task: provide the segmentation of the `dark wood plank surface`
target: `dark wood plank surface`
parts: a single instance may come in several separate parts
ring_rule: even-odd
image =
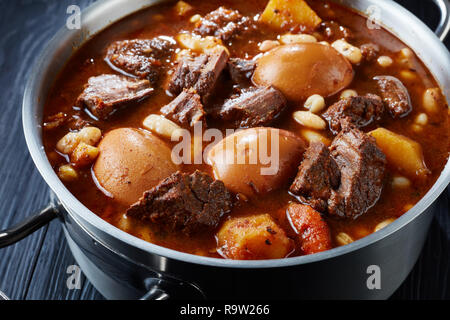
[[[0,188],[0,230],[20,221],[48,202],[49,193],[45,183],[35,168],[26,148],[21,126],[21,101],[28,74],[35,58],[45,44],[64,23],[66,18],[66,10],[69,5],[76,4],[83,8],[96,0],[0,0],[0,81]],[[75,263],[66,243],[59,221],[54,222],[13,246],[0,250],[0,289],[13,299],[101,299],[103,298],[84,277],[80,290],[67,290],[67,267]],[[423,251],[417,264],[408,278],[398,291],[394,294],[393,299],[450,299],[450,219],[448,211],[450,203],[450,188],[439,198],[439,206]],[[437,23],[438,11],[426,0],[399,0],[400,3],[412,11],[432,27]],[[446,40],[447,48],[450,44],[450,40]]]

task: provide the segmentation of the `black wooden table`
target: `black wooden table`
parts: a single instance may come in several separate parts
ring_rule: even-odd
[[[83,8],[96,0],[0,0],[0,172],[0,230],[19,222],[49,201],[49,192],[45,183],[35,168],[27,150],[22,132],[21,115],[21,103],[26,81],[35,58],[46,43],[65,22],[67,17],[66,10],[69,5],[76,4]],[[59,221],[54,221],[48,226],[40,230],[16,245],[0,250],[0,290],[4,291],[11,299],[102,299],[102,297],[84,277],[80,289],[71,290],[67,289],[68,267],[75,264],[66,242]],[[409,277],[392,298],[399,299],[450,299],[450,258],[449,254],[450,242],[450,220],[448,212],[450,196],[450,188],[440,198],[439,207],[420,259]],[[399,1],[431,26],[437,25],[437,10],[426,0],[405,0]],[[449,48],[450,41],[446,41]]]

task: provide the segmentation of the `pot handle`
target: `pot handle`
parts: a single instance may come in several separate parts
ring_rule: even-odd
[[[26,219],[17,225],[8,229],[4,230],[0,230],[0,248],[3,248],[13,244],[21,240],[47,224],[58,216],[60,211],[60,206],[54,203],[50,203],[50,204],[37,213]]]
[[[147,289],[147,293],[138,300],[160,300],[179,299],[202,300],[206,298],[205,294],[200,288],[193,284],[184,281],[180,281],[173,279],[169,279],[162,276],[158,277],[149,278],[144,281],[144,284]]]
[[[441,15],[441,17],[438,25],[435,31],[435,33],[441,41],[444,41],[448,34],[450,30],[450,4],[448,0],[433,0],[433,1],[438,7],[440,11]]]
[[[9,298],[5,295],[7,294],[4,294],[1,290],[0,292],[0,300],[9,300]]]

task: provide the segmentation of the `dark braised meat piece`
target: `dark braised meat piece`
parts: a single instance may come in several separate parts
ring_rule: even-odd
[[[337,165],[333,158],[331,158],[328,147],[322,143],[312,143],[304,154],[304,158],[298,169],[298,173],[293,183],[290,188],[290,192],[300,197],[303,203],[309,204],[313,208],[318,211],[323,212],[327,212],[327,201],[330,197],[333,189],[337,189],[339,187],[340,179],[340,173]]]
[[[106,61],[115,69],[137,77],[147,79],[153,83],[156,83],[161,73],[164,61],[171,57],[174,51],[174,42],[162,37],[158,37],[150,40],[127,40],[114,42],[107,49]]]
[[[89,78],[88,82],[85,86],[83,93],[77,99],[76,104],[78,107],[82,107],[86,106],[91,112],[95,116],[100,119],[105,119],[114,111],[121,106],[127,104],[141,100],[149,96],[153,91],[148,80],[139,80],[117,75],[101,75],[99,76]]]
[[[409,94],[406,88],[400,80],[392,76],[378,76],[373,78],[376,80],[382,97],[385,104],[390,111],[391,115],[395,118],[400,118],[405,116],[409,114],[412,110],[412,106]]]
[[[79,114],[75,114],[70,116],[62,112],[49,116],[46,120],[43,125],[44,130],[53,130],[61,127],[66,124],[71,130],[79,130],[91,124],[90,122],[82,118],[81,118]]]
[[[168,232],[179,231],[189,235],[206,231],[211,230],[217,227],[222,217],[230,212],[232,207],[232,200],[231,195],[222,182],[217,180],[213,180],[208,174],[197,171],[191,175],[179,172],[173,174],[164,180],[158,185],[150,190],[145,192],[141,199],[127,210],[127,215],[137,218],[143,221],[157,225]]]
[[[92,124],[91,122],[84,119],[78,115],[74,115],[70,121],[70,125],[69,126],[71,130],[78,130],[76,131],[83,129],[84,127],[91,126]]]
[[[192,89],[184,89],[182,93],[175,98],[172,102],[160,109],[161,113],[178,123],[182,126],[186,128],[193,127],[196,122],[202,122],[204,128],[206,128],[205,112],[204,111],[200,96]]]
[[[268,87],[256,87],[243,91],[238,97],[227,99],[218,113],[218,117],[226,121],[233,122],[235,127],[246,128],[268,125],[276,118],[287,105],[287,101],[280,91],[270,86]]]
[[[342,126],[341,122],[344,120],[355,125],[356,127],[361,128],[366,126],[381,119],[384,113],[384,106],[382,100],[378,95],[368,94],[365,96],[359,96],[343,99],[335,103],[327,109],[323,116],[328,122],[331,131],[336,134],[340,131]]]
[[[361,53],[362,55],[365,60],[370,62],[375,60],[377,57],[379,53],[379,46],[375,44],[371,43],[367,43],[360,46]]]
[[[181,93],[183,89],[187,89],[192,88],[196,90],[198,94],[202,97],[202,101],[205,102],[211,94],[221,73],[226,66],[229,56],[224,48],[217,48],[215,51],[195,57],[188,56],[184,56],[178,61],[178,65],[169,83],[168,89],[171,93],[177,95]]]
[[[386,157],[377,146],[374,139],[357,129],[351,126],[345,126],[334,140],[330,148],[332,156],[339,167],[341,176],[339,189],[333,191],[328,203],[328,210],[329,214],[344,217],[356,218],[369,210],[378,200],[381,194],[382,189],[386,163]]]
[[[238,11],[220,7],[219,8],[209,13],[202,18],[196,26],[194,32],[203,36],[214,36],[223,40],[223,41],[227,41],[236,36],[239,35],[253,27],[250,17],[242,16]]]
[[[248,60],[239,58],[230,58],[227,65],[230,76],[232,80],[235,84],[248,84],[253,75],[254,71],[256,67],[256,61],[252,60]]]
[[[44,130],[52,130],[58,128],[66,123],[68,119],[68,115],[62,112],[59,112],[59,113],[49,116],[46,120],[43,125]]]
[[[333,21],[324,21],[317,26],[317,31],[318,31],[325,36],[324,37],[328,40],[336,40],[341,39],[343,38],[348,40],[353,38],[353,34],[350,29],[347,28],[338,24],[337,22]]]

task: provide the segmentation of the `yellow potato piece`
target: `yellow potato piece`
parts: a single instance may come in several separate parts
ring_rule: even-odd
[[[221,252],[223,256],[229,259],[244,260],[279,259],[285,257],[293,250],[293,242],[288,238],[283,230],[275,222],[269,214],[260,214],[246,217],[232,218],[226,221],[217,234],[218,244]]]
[[[304,0],[270,0],[260,18],[260,22],[266,23],[274,27],[280,28],[294,24],[300,24],[311,28],[315,27],[323,21],[308,5]]]
[[[189,4],[183,1],[178,1],[174,8],[175,8],[176,13],[181,16],[182,16],[188,13],[193,10],[193,7]]]
[[[70,158],[72,163],[78,167],[83,167],[89,165],[95,161],[99,154],[99,149],[96,147],[94,147],[83,142],[82,142],[78,144],[78,145],[72,153]]]
[[[385,154],[389,163],[405,174],[414,177],[426,175],[429,171],[425,165],[421,145],[415,141],[407,137],[390,131],[384,128],[379,128],[368,133],[375,138],[378,146]]]

